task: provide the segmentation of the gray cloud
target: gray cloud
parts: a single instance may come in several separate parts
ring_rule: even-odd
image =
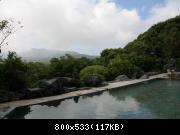
[[[157,22],[168,18],[173,17],[179,14],[180,0],[168,0],[165,5],[158,5],[152,8],[151,13],[152,14],[147,20],[142,20],[137,10],[135,9],[130,10],[122,8],[118,6],[111,0],[43,0],[6,0],[1,2],[0,7],[0,19],[8,18],[12,17],[22,22],[24,28],[11,37],[11,40],[8,41],[10,45],[4,48],[4,50],[12,50],[21,51],[28,50],[31,48],[41,48],[63,50],[72,50],[77,51],[81,53],[93,54],[97,54],[105,48],[118,47],[122,47],[137,37],[137,35],[146,30],[148,27]]]

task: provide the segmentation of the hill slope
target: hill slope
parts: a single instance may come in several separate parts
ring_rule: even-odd
[[[26,60],[27,61],[33,61],[44,62],[48,61],[52,58],[58,58],[62,56],[65,56],[67,54],[72,55],[72,56],[77,58],[84,57],[92,59],[96,57],[97,56],[93,56],[77,53],[78,52],[68,51],[61,51],[55,50],[39,49],[32,49],[30,50],[25,52],[19,53],[17,54],[22,57],[22,59]]]
[[[101,54],[101,59],[105,64],[106,65],[116,61],[120,59],[125,60],[127,60],[132,64],[140,68],[146,72],[151,71],[163,71],[166,69],[168,62],[172,58],[174,58],[179,64],[180,62],[180,16],[175,17],[164,22],[161,22],[153,26],[148,30],[142,34],[138,36],[138,38],[128,44],[124,48],[112,49],[108,49],[104,50]],[[116,58],[116,60],[112,60]]]
[[[180,58],[180,16],[177,16],[177,17],[170,19],[164,22],[159,23],[153,26],[146,32],[138,36],[138,38],[134,41],[128,44],[124,49],[129,52],[135,52],[139,54],[153,55],[158,57],[162,57],[166,59],[171,58]]]

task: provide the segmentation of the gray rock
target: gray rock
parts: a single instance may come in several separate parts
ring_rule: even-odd
[[[60,85],[64,87],[79,87],[80,85],[80,81],[77,79],[75,79],[67,77],[56,77],[58,78],[54,78],[49,80],[44,80],[40,81],[39,86],[39,87],[43,88],[47,88],[49,86],[53,84],[58,83],[58,85]]]
[[[75,86],[80,86],[80,81],[76,79],[65,77],[58,77],[48,80],[43,80],[39,81],[39,85],[38,83],[39,88],[29,88],[26,93],[25,96],[25,98],[34,98],[38,97],[49,96],[53,95],[58,94],[69,92],[77,90],[77,87]]]
[[[39,80],[41,81],[37,82],[38,83],[38,87],[41,88],[45,88],[50,84],[48,84],[46,79],[42,79],[44,80]]]
[[[115,81],[128,81],[130,79],[125,75],[118,75],[120,76],[116,77]]]
[[[91,86],[96,87],[101,85],[103,81],[104,80],[100,77],[95,75],[94,75],[87,77],[84,81],[84,82],[87,86]]]
[[[148,79],[150,77],[148,76],[150,75],[146,74],[141,77],[139,78],[142,79]]]
[[[48,94],[47,91],[45,89],[41,88],[28,88],[28,92],[26,96],[26,98],[34,98],[46,96],[49,96],[49,92]]]

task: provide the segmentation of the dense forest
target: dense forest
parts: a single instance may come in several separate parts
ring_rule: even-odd
[[[73,78],[80,81],[78,87],[87,86],[97,86],[101,83],[105,81],[110,81],[114,80],[117,76],[121,75],[125,75],[133,79],[139,78],[146,73],[154,71],[161,73],[162,72],[166,72],[166,70],[172,66],[172,61],[174,61],[176,70],[180,70],[180,15],[164,22],[161,22],[153,26],[146,32],[138,36],[136,40],[128,44],[124,48],[112,49],[106,49],[102,51],[100,57],[93,59],[89,59],[84,57],[80,58],[76,58],[69,55],[64,56],[59,58],[52,58],[49,62],[45,63],[37,62],[28,62],[24,61],[14,52],[9,52],[8,57],[4,59],[0,58],[0,91],[11,91],[16,92],[22,91],[27,88],[38,87],[41,80],[47,79],[51,79],[57,77],[66,77]],[[2,31],[6,24],[2,22],[0,24],[0,31]],[[94,80],[98,80],[95,83]]]

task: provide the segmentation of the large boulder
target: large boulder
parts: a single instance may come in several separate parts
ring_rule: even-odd
[[[26,93],[25,96],[25,98],[34,98],[46,96],[50,96],[52,95],[64,93],[74,91],[78,89],[76,88],[80,86],[80,82],[79,80],[67,77],[57,77],[49,80],[42,80],[38,82],[38,88],[29,88]]]
[[[120,75],[114,79],[116,80],[114,81],[128,81],[130,79],[125,75]]]
[[[49,96],[53,94],[52,91],[49,91],[45,89],[41,88],[28,88],[28,93],[27,93],[25,98],[36,98],[45,96]]]
[[[80,80],[78,79],[67,77],[61,77],[58,79],[60,79],[64,82],[64,86],[67,87],[80,87]]]
[[[24,99],[25,95],[25,93],[23,92],[15,92],[4,90],[0,90],[0,103],[12,101],[17,100]]]
[[[49,85],[47,81],[49,80],[44,79],[37,82],[37,87],[41,88],[45,88]]]
[[[80,85],[80,81],[77,79],[66,77],[56,77],[58,78],[54,78],[49,80],[41,80],[39,83],[39,87],[42,88],[46,88],[51,85],[55,83],[57,84],[57,83],[63,87],[79,87]]]
[[[84,79],[84,83],[88,86],[92,86],[95,87],[100,86],[103,82],[103,80],[100,76],[92,75],[90,76],[89,76]]]

